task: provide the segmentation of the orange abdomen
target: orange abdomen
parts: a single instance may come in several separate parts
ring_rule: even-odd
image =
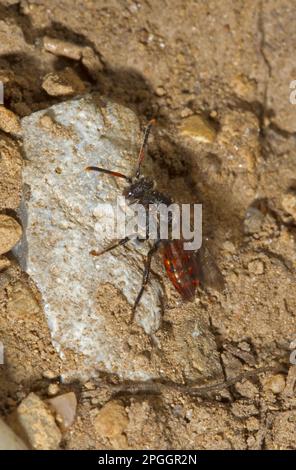
[[[174,240],[170,242],[164,243],[163,242],[162,249],[164,265],[169,278],[176,289],[185,300],[192,300],[195,295],[196,288],[199,283],[199,267],[195,252],[183,250],[183,240]]]

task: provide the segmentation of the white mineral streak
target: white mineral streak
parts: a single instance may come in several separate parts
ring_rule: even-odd
[[[114,337],[106,337],[105,328],[106,311],[102,314],[96,303],[96,296],[100,295],[100,285],[110,283],[123,293],[128,302],[132,305],[140,288],[142,277],[144,255],[147,251],[147,244],[128,251],[123,247],[97,258],[90,256],[90,249],[100,249],[110,242],[101,232],[99,204],[106,203],[114,204],[121,193],[126,181],[91,172],[83,172],[86,165],[95,165],[123,172],[129,175],[134,171],[141,137],[138,119],[132,111],[117,104],[103,101],[96,95],[88,95],[82,98],[65,102],[23,118],[22,123],[26,164],[23,172],[24,200],[20,211],[26,234],[15,251],[24,268],[34,281],[41,293],[48,324],[52,334],[53,343],[63,358],[66,350],[71,350],[79,355],[77,370],[70,373],[85,377],[103,366],[107,370],[114,371],[127,378],[148,378],[146,373],[133,367],[127,371],[114,345],[122,340],[119,332],[114,331]],[[152,278],[136,317],[147,333],[152,333],[158,328],[160,315],[159,297],[161,290],[156,280]]]

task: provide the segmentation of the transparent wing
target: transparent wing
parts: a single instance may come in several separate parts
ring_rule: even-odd
[[[207,246],[203,244],[199,251],[196,254],[198,261],[200,281],[205,287],[209,287],[217,291],[221,292],[225,290],[225,281],[223,276],[213,256],[210,252]]]

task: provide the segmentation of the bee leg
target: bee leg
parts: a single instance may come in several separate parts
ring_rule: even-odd
[[[128,241],[132,239],[130,236],[128,236],[111,245],[107,247],[101,251],[91,250],[90,253],[93,256],[99,256],[105,253],[114,249],[119,246],[125,245]]]
[[[149,279],[149,275],[151,270],[151,263],[153,256],[157,250],[159,246],[160,241],[158,239],[153,246],[149,251],[147,255],[144,272],[143,271],[143,276],[141,288],[138,294],[134,304],[132,312],[133,312],[133,320],[134,318],[135,312],[138,305],[144,292],[144,291]]]

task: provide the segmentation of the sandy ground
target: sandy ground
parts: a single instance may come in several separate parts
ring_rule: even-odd
[[[79,401],[75,424],[63,435],[62,448],[80,448],[287,449],[296,448],[295,366],[290,365],[291,342],[296,339],[295,263],[296,207],[295,151],[296,109],[289,101],[290,83],[296,76],[293,60],[295,33],[292,20],[296,12],[295,5],[288,1],[185,1],[84,1],[48,0],[28,1],[0,0],[0,79],[5,85],[5,106],[21,117],[81,92],[94,90],[135,110],[143,124],[153,116],[157,118],[160,132],[156,129],[150,151],[151,162],[159,169],[155,176],[160,188],[167,191],[177,200],[203,201],[205,229],[227,284],[227,293],[218,297],[201,291],[195,304],[179,306],[177,297],[173,292],[164,310],[164,320],[159,335],[166,346],[162,352],[166,361],[163,378],[186,387],[166,386],[140,390],[127,384],[119,388],[117,379],[101,372],[104,388],[94,382],[59,385],[61,391],[75,390]],[[57,383],[62,363],[52,347],[38,292],[9,253],[10,266],[0,274],[0,334],[5,342],[6,366],[1,366],[0,389],[0,408],[3,415],[9,415],[30,391],[46,399],[50,383]],[[213,354],[221,364],[223,380],[259,367],[275,367],[281,372],[267,372],[246,377],[229,387],[206,393],[198,397],[189,395],[190,387],[183,374],[184,362],[179,362],[180,352],[187,340],[188,323],[197,317],[207,324],[213,337]],[[10,134],[0,131],[1,162],[0,204],[2,213],[15,216],[20,194],[20,142]],[[202,114],[215,129],[216,137],[205,142],[180,137],[176,130],[190,115]],[[116,312],[109,328],[120,328],[126,333],[127,306],[121,295],[106,286],[100,301]],[[133,351],[153,358],[153,346],[140,329],[134,328]],[[70,86],[61,90],[54,81],[44,82],[48,73],[63,77]],[[219,378],[205,372],[203,384],[208,385]]]

